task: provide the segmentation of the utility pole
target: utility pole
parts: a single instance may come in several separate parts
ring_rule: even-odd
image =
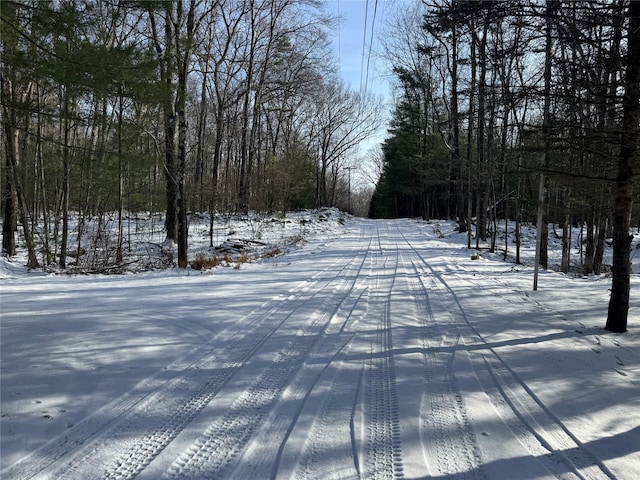
[[[357,168],[354,166],[350,166],[348,167],[344,167],[344,169],[348,171],[348,212],[346,213],[351,213],[351,170],[352,170]]]

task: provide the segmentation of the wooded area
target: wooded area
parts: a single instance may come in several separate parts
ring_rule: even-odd
[[[346,209],[351,206],[350,157],[359,144],[379,128],[384,115],[381,100],[356,92],[341,81],[329,39],[337,20],[327,15],[322,0],[191,0],[157,1],[104,0],[6,1],[0,2],[2,51],[1,80],[4,159],[2,166],[3,253],[13,256],[18,226],[28,249],[28,267],[67,265],[69,254],[80,255],[88,219],[99,224],[94,243],[107,219],[116,218],[119,232],[114,263],[123,262],[123,219],[132,212],[165,212],[166,237],[178,244],[178,266],[187,266],[190,212],[209,214],[211,233],[217,212],[277,211],[336,205]],[[396,82],[392,120],[380,156],[380,176],[369,209],[370,217],[456,218],[470,248],[510,249],[498,239],[498,221],[512,219],[516,224],[515,259],[519,263],[520,227],[524,221],[540,225],[539,264],[547,268],[547,225],[563,240],[562,272],[571,270],[569,234],[574,227],[584,231],[581,274],[604,274],[603,256],[607,240],[614,244],[613,285],[610,329],[625,330],[629,295],[630,227],[640,228],[640,211],[634,179],[638,171],[639,63],[638,1],[477,1],[427,0],[405,3],[387,16],[388,32],[380,41]],[[73,246],[69,244],[69,215],[78,217]]]
[[[614,276],[611,308],[627,311],[629,298],[629,233],[631,225],[640,226],[637,191],[633,186],[638,170],[638,67],[638,2],[616,1],[425,1],[399,13],[386,40],[386,56],[394,67],[398,91],[390,136],[383,146],[383,170],[371,203],[371,217],[421,216],[427,218],[458,218],[461,233],[467,231],[469,248],[509,249],[509,244],[499,245],[497,221],[512,218],[516,223],[515,257],[519,263],[520,227],[523,221],[539,224],[539,264],[547,269],[547,225],[554,224],[554,232],[563,239],[562,272],[570,271],[570,229],[584,228],[583,275],[604,273],[603,256],[607,239],[614,239]],[[608,322],[608,328],[624,332],[627,314],[617,327]]]
[[[29,267],[57,264],[64,269],[70,251],[82,249],[84,221],[97,218],[100,224],[116,211],[119,227],[116,262],[122,261],[123,217],[132,212],[166,212],[166,237],[178,243],[178,263],[183,268],[187,263],[189,212],[208,212],[213,222],[215,212],[281,211],[337,204],[347,207],[347,158],[354,148],[382,124],[381,100],[352,91],[340,78],[328,37],[337,19],[328,16],[320,0],[192,0],[178,1],[80,0],[42,1],[2,1],[2,117],[5,160],[2,165],[3,251],[9,255],[15,254],[15,231],[19,225],[29,251]],[[69,212],[79,217],[76,246],[69,245]]]

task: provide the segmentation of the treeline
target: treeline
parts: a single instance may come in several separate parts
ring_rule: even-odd
[[[398,16],[395,36],[389,35],[386,48],[396,76],[397,98],[390,134],[383,147],[384,169],[371,208],[372,217],[421,216],[432,218],[458,218],[464,231],[472,220],[478,227],[478,240],[490,240],[490,246],[496,249],[493,224],[498,218],[536,220],[540,172],[545,172],[546,212],[550,221],[562,226],[585,221],[596,242],[599,232],[606,232],[620,146],[626,25],[625,2],[522,2],[474,2],[428,3]],[[545,70],[546,30],[550,28],[550,70]],[[545,95],[548,99],[548,125],[544,123]],[[551,76],[545,83],[545,71]]]
[[[371,217],[420,216],[458,218],[461,232],[468,232],[468,247],[498,249],[497,219],[516,220],[516,258],[519,262],[520,226],[523,221],[540,223],[541,231],[540,265],[547,268],[546,225],[553,223],[563,240],[562,272],[570,267],[570,229],[581,224],[585,230],[584,274],[602,273],[605,240],[614,237],[614,248],[628,256],[614,259],[614,276],[621,273],[628,293],[630,217],[640,226],[637,190],[633,191],[633,176],[637,175],[638,109],[638,1],[482,1],[426,0],[402,12],[391,23],[384,48],[396,78],[397,96],[390,134],[383,146],[383,170],[370,206]],[[628,302],[623,296],[615,302]]]
[[[327,15],[321,0],[195,0],[153,1],[106,0],[0,1],[1,22],[2,167],[3,253],[16,254],[16,231],[19,226],[28,250],[30,267],[52,264],[66,267],[69,247],[69,213],[79,216],[77,236],[81,237],[84,219],[100,217],[116,211],[120,230],[115,261],[122,261],[122,220],[127,211],[166,211],[166,237],[178,243],[178,265],[187,266],[188,214],[192,211],[216,213],[255,210],[286,210],[348,203],[346,158],[356,145],[379,127],[381,117],[380,102],[353,91],[340,81],[330,47],[330,36],[336,20]]]

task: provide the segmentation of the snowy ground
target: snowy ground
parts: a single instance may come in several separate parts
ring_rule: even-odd
[[[283,254],[243,263],[229,258],[221,267],[203,271],[170,269],[123,275],[62,275],[27,273],[15,263],[1,263],[1,479],[187,479],[314,478],[559,479],[640,479],[640,275],[633,276],[629,332],[617,335],[604,331],[610,279],[605,277],[570,277],[554,272],[541,272],[538,292],[532,292],[531,247],[522,252],[529,265],[517,266],[483,252],[483,259],[474,261],[450,222],[380,221],[347,218],[333,211],[232,227],[236,238],[260,238],[265,251],[283,250]]]

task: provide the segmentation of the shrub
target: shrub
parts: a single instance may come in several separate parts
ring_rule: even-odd
[[[262,255],[263,258],[271,258],[280,255],[282,252],[280,248],[276,247],[272,249],[264,252]]]
[[[196,257],[191,263],[191,268],[195,270],[200,270],[213,268],[217,267],[221,263],[220,259],[216,256],[210,257],[205,256],[204,254],[200,253]]]

